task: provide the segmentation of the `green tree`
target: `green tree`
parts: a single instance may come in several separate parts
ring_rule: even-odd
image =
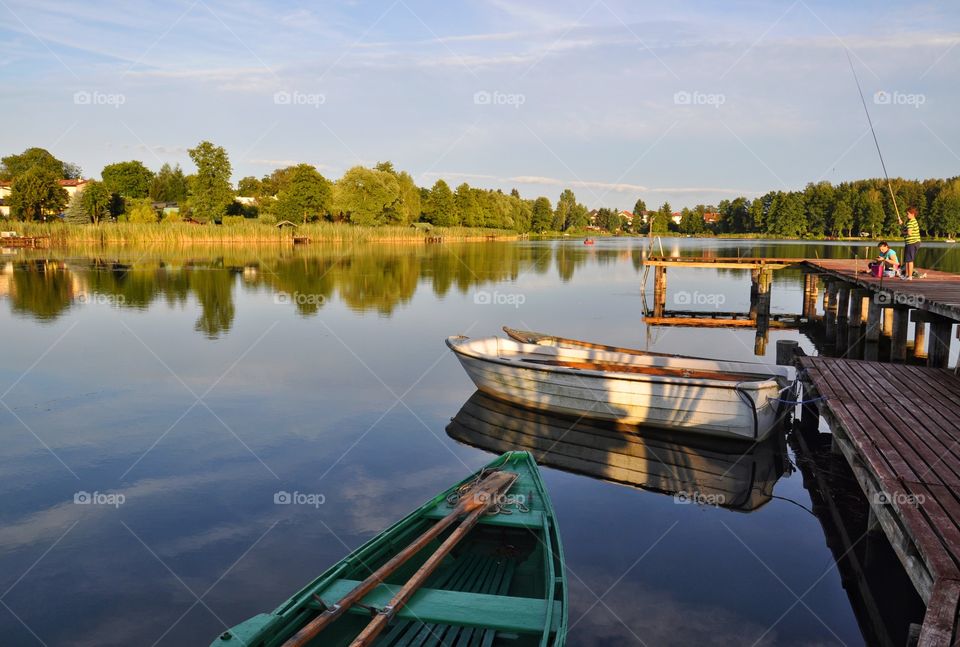
[[[570,213],[577,205],[575,194],[571,189],[567,188],[562,191],[557,203],[551,228],[556,231],[561,231],[570,228]]]
[[[547,231],[552,226],[553,220],[553,209],[549,199],[545,197],[539,197],[533,202],[531,217],[531,230],[537,232]]]
[[[695,210],[685,209],[681,210],[681,220],[679,226],[679,231],[684,234],[693,235],[704,233],[706,230],[706,225],[702,213],[699,213]]]
[[[101,182],[90,181],[80,190],[74,194],[66,212],[66,221],[77,224],[99,223],[110,218],[110,194]]]
[[[156,211],[152,206],[151,199],[135,199],[127,202],[127,210],[124,217],[128,222],[148,224],[151,223],[157,223],[159,219]]]
[[[939,234],[954,237],[960,230],[960,179],[956,179],[941,190],[931,205],[931,218],[932,222],[929,228]]]
[[[645,219],[645,212],[648,210],[644,200],[638,198],[632,210],[633,215],[632,228],[633,232],[638,233],[643,230]]]
[[[165,163],[151,181],[149,188],[149,195],[155,202],[165,202],[180,203],[186,200],[188,193],[187,181],[179,165],[172,167]]]
[[[483,223],[483,214],[481,213],[473,192],[467,183],[463,183],[459,185],[454,193],[454,202],[459,222],[464,226],[471,227],[476,227]]]
[[[816,183],[808,183],[803,194],[808,234],[815,236],[822,236],[828,231],[830,219],[836,199],[836,192],[833,186],[827,181]]]
[[[399,185],[395,176],[388,172],[357,166],[348,170],[334,185],[333,197],[334,211],[344,214],[354,224],[369,226],[383,224],[387,217],[387,211],[393,208],[400,199]]]
[[[657,234],[667,233],[672,219],[672,208],[668,201],[662,204],[658,211],[651,215],[650,220],[649,229],[652,233]]]
[[[277,196],[275,211],[279,217],[291,220],[301,220],[305,223],[312,217],[323,217],[328,212],[332,197],[332,184],[312,166],[307,164],[300,164],[294,167],[289,177],[289,181]]]
[[[232,170],[230,162],[225,150],[207,141],[203,141],[188,152],[197,169],[191,192],[194,218],[202,222],[220,219],[224,214],[228,205],[233,201],[233,192],[230,182]]]
[[[585,205],[581,203],[575,203],[570,209],[566,217],[565,230],[581,230],[586,228],[589,224],[589,212]]]
[[[859,196],[856,214],[857,225],[860,232],[869,233],[869,235],[876,237],[882,236],[884,227],[885,215],[882,204],[882,193],[878,190],[874,188],[870,188],[860,194]]]
[[[457,224],[456,215],[456,207],[453,193],[445,181],[439,178],[430,190],[429,198],[426,204],[425,211],[426,220],[431,223],[437,226],[453,226]]]
[[[54,173],[40,166],[35,166],[22,173],[13,180],[9,200],[12,215],[21,220],[44,220],[47,213],[59,213],[67,205],[68,197],[67,191],[59,185],[58,179]]]
[[[11,181],[22,175],[33,168],[38,167],[49,172],[57,179],[76,179],[80,177],[80,168],[75,165],[63,162],[55,157],[48,151],[42,148],[27,148],[23,153],[6,156],[0,159],[0,180]]]
[[[853,208],[848,200],[838,199],[834,204],[830,219],[831,233],[835,236],[839,236],[850,235],[854,220]]]
[[[237,191],[237,195],[244,197],[260,197],[262,194],[262,184],[260,180],[253,176],[247,176],[238,180]]]
[[[154,173],[137,160],[109,164],[104,167],[101,173],[102,182],[109,193],[115,193],[125,198],[137,199],[144,198],[148,196],[151,183],[154,178]]]
[[[771,204],[767,219],[768,233],[778,236],[797,238],[803,236],[806,232],[806,219],[804,209],[803,194],[795,192],[779,192]]]

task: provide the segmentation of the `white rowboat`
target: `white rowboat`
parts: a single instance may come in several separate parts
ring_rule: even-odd
[[[756,440],[766,438],[779,420],[780,394],[788,385],[791,369],[763,364],[647,354],[641,351],[623,352],[596,347],[586,348],[522,343],[495,337],[473,339],[456,335],[446,340],[478,389],[490,395],[515,404],[565,415],[694,432],[723,437]]]

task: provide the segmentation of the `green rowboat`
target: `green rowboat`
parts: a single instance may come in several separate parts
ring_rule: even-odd
[[[503,454],[481,470],[444,491],[346,557],[270,613],[259,614],[225,631],[210,647],[281,647],[285,645],[333,646],[348,645],[455,645],[492,647],[497,645],[555,647],[565,645],[567,625],[567,590],[562,549],[553,510],[533,457],[527,452],[513,451]]]

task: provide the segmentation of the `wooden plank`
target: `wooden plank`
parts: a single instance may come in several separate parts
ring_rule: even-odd
[[[952,645],[957,625],[957,611],[960,604],[960,581],[948,579],[940,579],[935,584],[933,594],[928,602],[926,611],[917,647],[946,647]]]

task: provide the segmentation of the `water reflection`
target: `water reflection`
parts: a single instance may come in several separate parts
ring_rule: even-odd
[[[752,445],[630,427],[622,427],[528,410],[476,392],[463,406],[447,427],[447,433],[456,440],[498,454],[511,449],[525,449],[532,452],[540,464],[605,480],[675,496],[681,502],[703,503],[746,512],[756,510],[771,500],[774,485],[783,474],[786,462],[783,434],[774,434],[763,443]]]

